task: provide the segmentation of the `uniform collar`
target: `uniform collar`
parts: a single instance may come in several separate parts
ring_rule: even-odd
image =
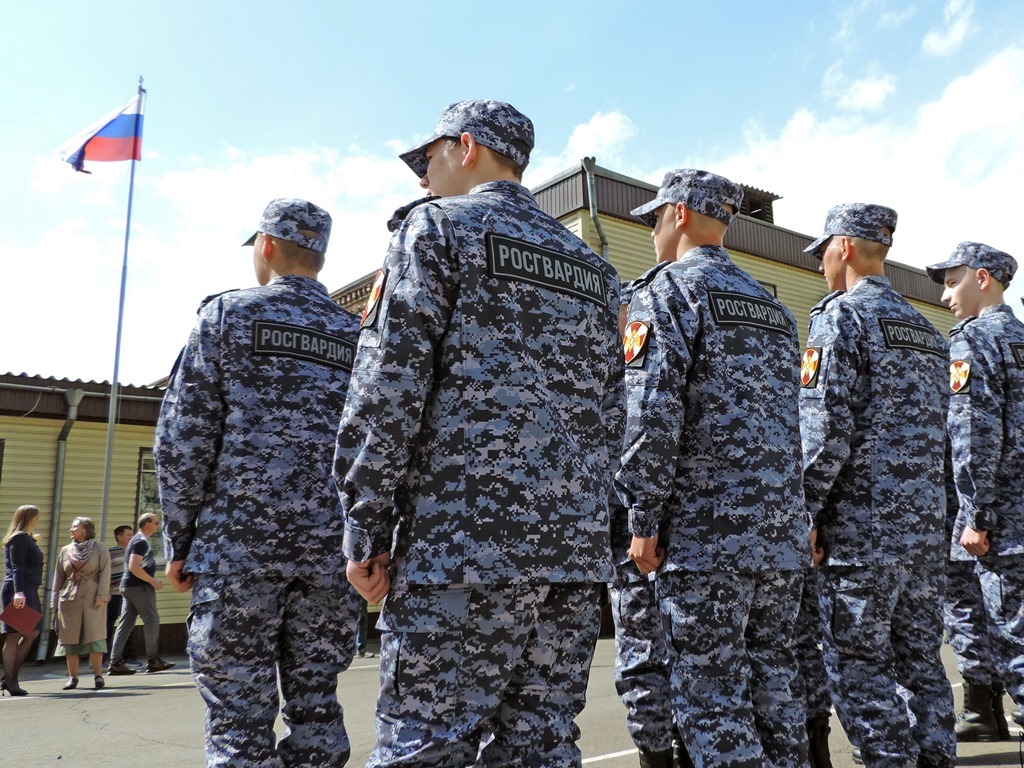
[[[813,306],[811,312],[813,313],[822,309],[830,302],[837,297],[842,295],[846,292],[842,290],[837,290],[828,294]]]
[[[677,261],[681,262],[691,258],[698,257],[723,261],[731,261],[728,252],[723,246],[707,245],[701,245],[693,248],[682,255]]]
[[[470,195],[488,192],[500,192],[513,194],[527,198],[532,201],[534,200],[533,196],[526,187],[516,182],[508,180],[497,180],[499,181],[484,182],[472,188],[469,192]]]
[[[999,304],[993,305],[985,308],[980,311],[978,316],[1002,314],[1008,314],[1013,315],[1013,309],[1003,302]]]
[[[993,317],[1003,315],[1008,315],[1013,316],[1013,311],[1008,305],[1001,303],[1002,304],[993,305],[982,309],[977,316],[972,315],[961,320],[954,325],[950,332],[952,334],[961,331],[966,325],[982,316],[987,317]]]
[[[851,288],[846,291],[848,293],[882,287],[887,288],[891,288],[891,284],[888,278],[883,275],[869,275],[862,278]],[[870,286],[873,288],[868,288],[864,286]]]
[[[313,290],[324,294],[328,293],[325,285],[317,279],[298,275],[283,275],[275,278],[268,283],[268,286],[281,284],[288,285],[304,290]]]

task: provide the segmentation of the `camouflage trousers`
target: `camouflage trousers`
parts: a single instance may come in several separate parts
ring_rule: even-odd
[[[616,690],[627,710],[626,721],[629,732],[638,749],[649,752],[663,751],[672,748],[673,726],[669,654],[653,581],[635,575],[637,570],[631,563],[616,569],[616,580],[609,585],[612,613],[615,629],[616,654],[614,672]]]
[[[357,597],[341,573],[295,577],[252,575],[199,575],[193,589],[187,647],[195,682],[207,706],[205,724],[207,765],[237,768],[344,767],[351,750],[337,694],[338,675],[350,665],[354,651],[353,637],[358,614]],[[282,699],[280,711],[288,731],[275,747],[274,723],[279,711],[278,683]]]
[[[946,637],[956,656],[958,670],[966,682],[979,685],[988,685],[999,680],[993,665],[994,658],[989,638],[989,627],[979,578],[974,560],[961,561],[951,560],[947,562],[944,608],[944,620]]]
[[[977,570],[987,614],[990,643],[996,668],[1007,690],[1018,706],[1024,705],[1024,555],[997,556],[989,555],[978,559]]]
[[[921,756],[934,766],[955,766],[956,752],[952,691],[940,659],[944,581],[943,561],[921,565],[861,566],[825,566],[819,569],[820,606],[823,628],[823,649],[830,690],[840,720],[852,743],[860,747],[867,768],[912,768]]]
[[[802,571],[753,573],[672,571],[659,574],[656,583],[658,601],[674,653],[671,676],[676,721],[691,758],[698,768],[709,766],[803,768],[809,763],[804,714],[800,703],[792,697],[791,686],[798,666],[792,649],[792,634],[800,599]]]
[[[817,569],[808,568],[803,572],[801,601],[794,632],[794,648],[798,664],[798,672],[793,685],[793,696],[803,703],[807,719],[830,715],[832,705],[821,648],[822,626],[818,603]]]
[[[391,589],[377,626],[381,629],[381,686],[376,713],[377,742],[366,768],[401,766],[460,768],[474,764],[483,768],[569,768],[582,765],[577,743],[580,733],[574,719],[583,709],[593,653],[600,627],[599,607],[600,585],[591,584],[458,585],[454,586],[409,585]]]

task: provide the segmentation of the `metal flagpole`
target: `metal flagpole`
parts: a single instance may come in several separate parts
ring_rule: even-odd
[[[136,160],[133,153],[131,164],[130,179],[120,287],[120,293],[113,370],[110,391],[102,501],[98,535],[99,542],[104,542],[107,516],[112,465],[112,457],[115,425],[118,405],[119,373],[119,362],[126,288],[128,260],[128,253]],[[136,115],[135,138],[141,138],[140,123],[146,91],[142,86],[143,79],[140,75],[138,91],[140,101]]]

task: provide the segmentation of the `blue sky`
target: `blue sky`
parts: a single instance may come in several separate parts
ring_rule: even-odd
[[[419,195],[417,181],[396,155],[430,132],[445,103],[483,96],[510,101],[535,120],[538,141],[525,182],[535,185],[593,154],[605,168],[654,182],[670,167],[703,167],[782,196],[775,208],[777,225],[816,236],[831,205],[856,199],[890,204],[901,214],[891,259],[918,266],[943,259],[961,239],[981,240],[1024,258],[1015,202],[1024,176],[1024,4],[1014,0],[950,0],[753,3],[497,2],[395,3],[187,1],[109,2],[10,5],[5,11],[6,42],[0,82],[4,118],[0,123],[0,253],[5,263],[0,298],[6,329],[0,342],[0,371],[99,380],[111,378],[129,163],[91,164],[88,176],[55,159],[54,150],[71,135],[131,98],[141,74],[148,92],[142,162],[138,164],[120,380],[145,384],[165,374],[190,330],[198,301],[208,294],[253,284],[250,252],[238,246],[254,229],[265,201],[278,196],[306,197],[330,210],[336,221],[323,280],[332,291],[378,268],[383,258],[390,210]],[[1012,286],[1010,302],[1021,316],[1021,285]]]

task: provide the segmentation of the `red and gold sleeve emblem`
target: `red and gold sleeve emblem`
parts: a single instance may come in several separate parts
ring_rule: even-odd
[[[626,366],[637,367],[642,366],[646,351],[650,329],[648,325],[639,321],[635,321],[627,325],[624,335],[623,346]]]
[[[969,388],[970,373],[971,367],[970,362],[962,360],[958,360],[951,363],[949,367],[950,377],[950,386],[951,392],[955,394],[966,392]]]
[[[810,347],[806,349],[802,357],[800,382],[802,387],[809,388],[816,387],[820,370],[821,348]]]
[[[368,326],[374,324],[376,320],[381,296],[383,292],[387,271],[381,268],[376,276],[363,312],[360,324],[360,329]]]

